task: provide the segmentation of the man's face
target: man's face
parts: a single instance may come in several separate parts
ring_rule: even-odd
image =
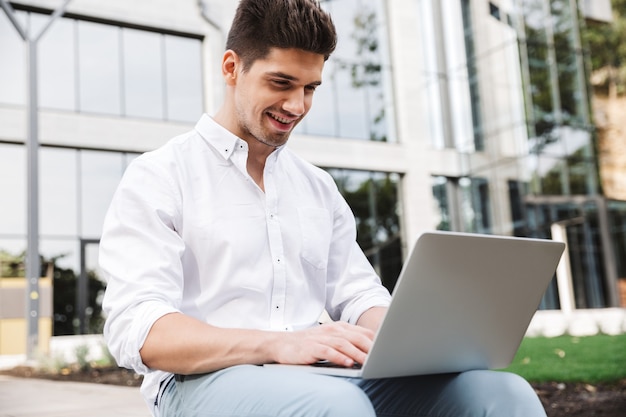
[[[286,143],[290,134],[310,109],[315,89],[320,85],[324,61],[323,55],[296,49],[272,48],[267,57],[254,62],[247,72],[238,72],[234,95],[237,129],[236,134],[245,140],[253,139],[272,147],[277,147]]]

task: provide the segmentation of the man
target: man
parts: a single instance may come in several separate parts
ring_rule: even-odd
[[[314,0],[242,0],[237,10],[221,65],[227,93],[223,104],[213,118],[204,115],[193,130],[136,159],[125,173],[106,218],[100,246],[100,261],[109,281],[103,305],[108,317],[104,331],[110,350],[120,364],[145,375],[142,391],[155,416],[396,416],[546,416],[537,397],[526,382],[512,374],[484,371],[451,375],[375,380],[339,378],[258,366],[265,363],[307,364],[323,359],[347,366],[364,361],[390,297],[357,244],[354,217],[328,174],[296,157],[285,146],[290,134],[310,109],[315,89],[321,85],[323,65],[336,46],[336,32],[330,17]],[[324,309],[334,321],[318,326],[318,321]]]

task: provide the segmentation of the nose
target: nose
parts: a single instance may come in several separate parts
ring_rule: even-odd
[[[303,89],[294,89],[289,92],[289,96],[285,100],[283,104],[283,110],[295,116],[302,116],[306,112],[307,108],[310,104],[307,100],[307,97]]]

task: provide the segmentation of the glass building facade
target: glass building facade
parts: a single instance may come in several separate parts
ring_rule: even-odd
[[[293,145],[305,157],[330,172],[357,217],[359,243],[389,289],[393,288],[409,243],[423,230],[430,229],[548,238],[559,232],[568,241],[573,299],[577,309],[617,306],[617,277],[626,277],[626,203],[602,198],[588,94],[585,49],[579,32],[584,23],[574,2],[563,0],[502,0],[497,2],[460,0],[337,0],[321,2],[332,14],[339,33],[339,47],[324,68],[323,86],[316,91],[313,108],[294,134]],[[155,148],[174,133],[189,130],[203,111],[210,113],[219,101],[221,85],[216,81],[226,28],[203,22],[195,0],[177,2],[182,25],[176,26],[167,8],[142,0],[111,14],[106,1],[96,1],[93,11],[71,10],[51,26],[38,44],[39,109],[42,125],[39,153],[40,255],[57,266],[55,285],[68,291],[55,291],[55,335],[100,332],[99,304],[104,286],[97,274],[97,248],[102,221],[112,194],[128,163],[142,152]],[[26,46],[4,13],[0,17],[0,252],[17,256],[25,252],[27,231],[26,134],[18,119],[25,116],[28,96]],[[19,23],[35,32],[45,24],[51,11],[23,4],[14,12]],[[217,14],[211,21],[230,21],[237,1],[206,1]],[[541,309],[560,309],[564,295],[555,280],[545,295]],[[166,132],[162,138],[149,139],[153,132]],[[156,6],[155,16],[140,13]]]
[[[299,132],[304,134],[386,142],[397,142],[394,127],[394,121],[391,65],[389,61],[385,7],[385,2],[380,0],[334,0],[321,3],[331,13],[337,29],[339,41],[336,50],[326,64],[323,76],[325,87],[316,92],[315,103],[308,115],[299,126]]]
[[[38,43],[38,73],[39,107],[45,109],[122,117],[143,118],[179,122],[194,122],[202,111],[202,86],[201,39],[190,35],[184,36],[154,30],[138,29],[89,20],[65,17],[56,20]],[[25,106],[27,99],[27,65],[25,45],[5,14],[0,14],[0,46],[5,64],[0,67],[0,102],[6,105]],[[16,17],[30,33],[39,33],[50,18],[47,14],[17,10]]]
[[[433,77],[428,90],[436,92],[431,104],[436,110],[431,118],[433,145],[451,148],[461,156],[462,165],[460,177],[433,176],[433,195],[437,202],[440,229],[556,239],[555,233],[562,234],[568,244],[570,277],[575,308],[601,308],[619,305],[616,295],[617,276],[624,277],[625,271],[617,259],[623,258],[624,231],[620,219],[624,217],[620,202],[607,202],[602,196],[595,150],[595,131],[591,118],[585,50],[580,33],[585,24],[575,2],[567,0],[513,0],[483,3],[464,0],[436,2],[425,0],[419,2],[420,12],[432,17],[434,23],[424,38],[426,49],[444,45],[444,49],[431,52],[432,73],[445,76]],[[543,299],[542,308],[557,309],[561,307],[561,296],[555,280]],[[474,19],[481,15],[482,30],[476,30]],[[455,9],[458,16],[456,24],[448,26],[449,16],[455,17]],[[465,132],[465,138],[455,132],[457,125]],[[465,90],[462,95],[455,91],[459,85]],[[452,129],[445,130],[443,123],[449,123]]]
[[[38,45],[38,82],[40,110],[136,120],[188,124],[195,122],[203,110],[203,39],[201,35],[114,22],[90,16],[64,16],[54,23]],[[97,316],[104,286],[97,282],[97,247],[102,223],[109,202],[126,166],[139,152],[77,147],[71,148],[43,144],[39,150],[40,255],[47,261],[54,261],[57,269],[75,276],[77,290],[69,286],[70,298],[57,292],[55,303],[55,335],[100,332],[102,321]],[[388,142],[397,141],[393,126],[393,110],[383,2],[343,0],[325,5],[333,12],[343,43],[324,70],[325,88],[316,94],[316,108],[299,127],[299,134]],[[401,265],[399,222],[397,211],[399,176],[393,173],[327,167],[355,209],[360,243],[388,286],[392,287]],[[26,145],[0,138],[0,251],[17,256],[25,252],[27,231],[26,204]],[[0,56],[5,64],[0,66],[0,106],[22,108],[28,104],[26,46],[5,14],[0,14]],[[14,14],[26,30],[38,32],[51,16],[34,8],[21,7]],[[61,273],[57,272],[55,285],[67,289],[60,281]],[[89,294],[89,283],[98,293]]]

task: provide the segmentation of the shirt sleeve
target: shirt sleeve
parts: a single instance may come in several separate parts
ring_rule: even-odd
[[[355,324],[361,315],[370,308],[377,306],[388,306],[390,302],[390,293],[382,284],[379,277],[359,246],[356,241],[356,228],[354,216],[344,199],[338,193],[338,207],[335,211],[332,242],[330,250],[328,270],[327,303],[326,309],[333,320],[342,320]]]
[[[183,288],[181,255],[184,249],[184,244],[176,228],[180,216],[178,206],[179,199],[170,175],[151,161],[139,158],[129,166],[115,194],[105,219],[100,245],[99,261],[108,283],[103,301],[103,308],[106,318],[104,334],[109,350],[119,365],[143,374],[149,371],[142,361],[139,352],[154,322],[164,315],[179,311]]]

